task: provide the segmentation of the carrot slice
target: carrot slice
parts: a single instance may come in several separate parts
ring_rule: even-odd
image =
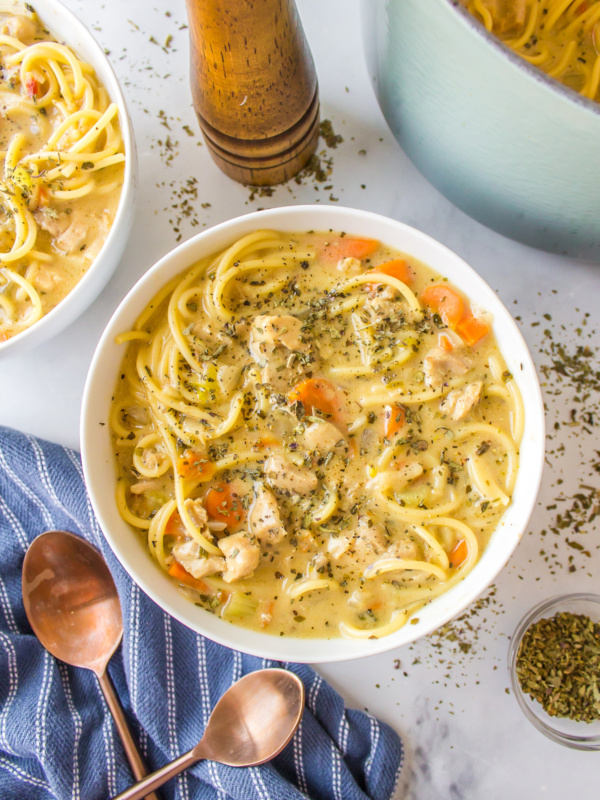
[[[384,435],[386,439],[391,439],[396,433],[402,429],[406,421],[406,410],[401,406],[396,404],[392,406],[385,406],[384,411]]]
[[[343,422],[343,401],[340,393],[333,384],[324,379],[311,378],[298,383],[287,395],[291,403],[299,401],[311,413],[317,410],[326,415],[331,417],[337,422]]]
[[[36,194],[38,205],[42,207],[47,207],[49,200],[49,194],[47,189],[41,185],[38,185],[37,188],[37,194]]]
[[[275,607],[275,603],[274,599],[269,601],[265,602],[261,609],[260,615],[261,623],[261,627],[264,628],[270,624],[272,620],[272,615]]]
[[[215,472],[215,466],[208,458],[206,454],[198,451],[190,450],[185,450],[183,454],[179,457],[177,464],[177,471],[179,476],[192,481],[205,482],[211,479]]]
[[[246,513],[242,505],[239,495],[232,489],[231,485],[224,482],[220,482],[209,489],[204,498],[203,504],[209,518],[213,520],[225,523],[230,531],[233,531],[241,526],[245,519]]]
[[[25,86],[27,94],[30,98],[36,98],[39,93],[39,81],[32,75],[27,78],[25,82]]]
[[[256,447],[261,448],[270,449],[281,445],[281,440],[273,436],[269,435],[265,435],[257,442]]]
[[[182,520],[178,511],[176,509],[169,518],[165,526],[165,535],[173,536],[177,539],[185,539],[186,530]]]
[[[469,554],[468,546],[466,540],[462,539],[456,543],[456,544],[449,555],[449,560],[450,568],[455,568],[461,565],[465,561]]]
[[[409,266],[405,260],[401,259],[396,259],[384,263],[374,268],[373,272],[377,273],[382,273],[398,280],[406,284],[410,284],[413,279],[413,274]]]
[[[379,241],[373,239],[363,238],[355,238],[346,236],[340,239],[337,244],[337,248],[341,258],[350,257],[361,260],[373,254],[379,246]]]
[[[475,344],[487,335],[490,330],[489,326],[482,320],[469,313],[463,317],[456,327],[457,332],[469,347]]]
[[[176,560],[174,560],[169,568],[168,573],[178,581],[202,592],[209,593],[211,592],[210,586],[203,581],[194,577]]]
[[[359,260],[365,259],[374,253],[380,245],[379,241],[373,239],[344,236],[331,239],[321,245],[317,244],[316,247],[322,258],[335,262],[345,258],[355,258]]]
[[[450,338],[450,337],[444,334],[440,334],[438,340],[440,348],[447,352],[451,352],[454,348],[454,344]]]
[[[464,302],[461,296],[457,292],[445,285],[441,284],[435,284],[427,287],[421,294],[421,300],[424,305],[438,313],[444,323],[453,330],[463,318],[464,312]]]

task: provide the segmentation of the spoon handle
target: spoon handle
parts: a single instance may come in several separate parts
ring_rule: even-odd
[[[135,779],[139,781],[148,775],[148,770],[143,760],[131,733],[122,707],[107,670],[97,675],[100,686],[110,711],[112,715],[128,761]],[[149,794],[144,793],[136,796],[145,797],[149,800],[160,800],[160,796],[153,792]]]
[[[146,793],[159,787],[201,759],[198,753],[199,744],[194,748],[151,774],[113,798],[113,800],[140,800],[145,797],[150,796]]]

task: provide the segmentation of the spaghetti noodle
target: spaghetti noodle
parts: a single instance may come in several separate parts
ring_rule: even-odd
[[[514,487],[523,422],[521,397],[493,339],[489,321],[473,312],[466,299],[424,265],[375,242],[337,234],[289,234],[258,230],[198,263],[159,292],[131,329],[118,337],[127,349],[110,416],[118,469],[116,501],[123,518],[145,538],[150,553],[195,602],[231,621],[278,635],[369,638],[387,635],[402,626],[416,610],[451,588],[473,568],[505,510]]]

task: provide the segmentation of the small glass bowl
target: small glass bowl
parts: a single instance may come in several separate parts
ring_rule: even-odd
[[[600,595],[579,593],[559,596],[544,601],[534,607],[520,622],[513,636],[508,653],[508,663],[512,688],[519,704],[525,715],[534,726],[552,740],[569,747],[582,750],[600,750],[600,719],[592,722],[578,722],[565,718],[549,716],[540,703],[522,691],[516,672],[517,655],[522,638],[529,627],[534,623],[544,618],[550,618],[560,612],[568,612],[587,616],[596,623],[600,623]]]

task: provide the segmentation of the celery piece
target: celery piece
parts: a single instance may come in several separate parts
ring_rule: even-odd
[[[396,499],[402,502],[405,506],[412,507],[417,507],[427,499],[428,495],[427,487],[395,493],[396,495]]]
[[[170,498],[166,493],[156,490],[152,490],[144,493],[144,497],[148,505],[153,509],[158,509],[162,507]]]
[[[222,612],[224,618],[235,618],[249,615],[255,612],[258,606],[258,601],[245,593],[238,591],[233,591],[230,597]]]

